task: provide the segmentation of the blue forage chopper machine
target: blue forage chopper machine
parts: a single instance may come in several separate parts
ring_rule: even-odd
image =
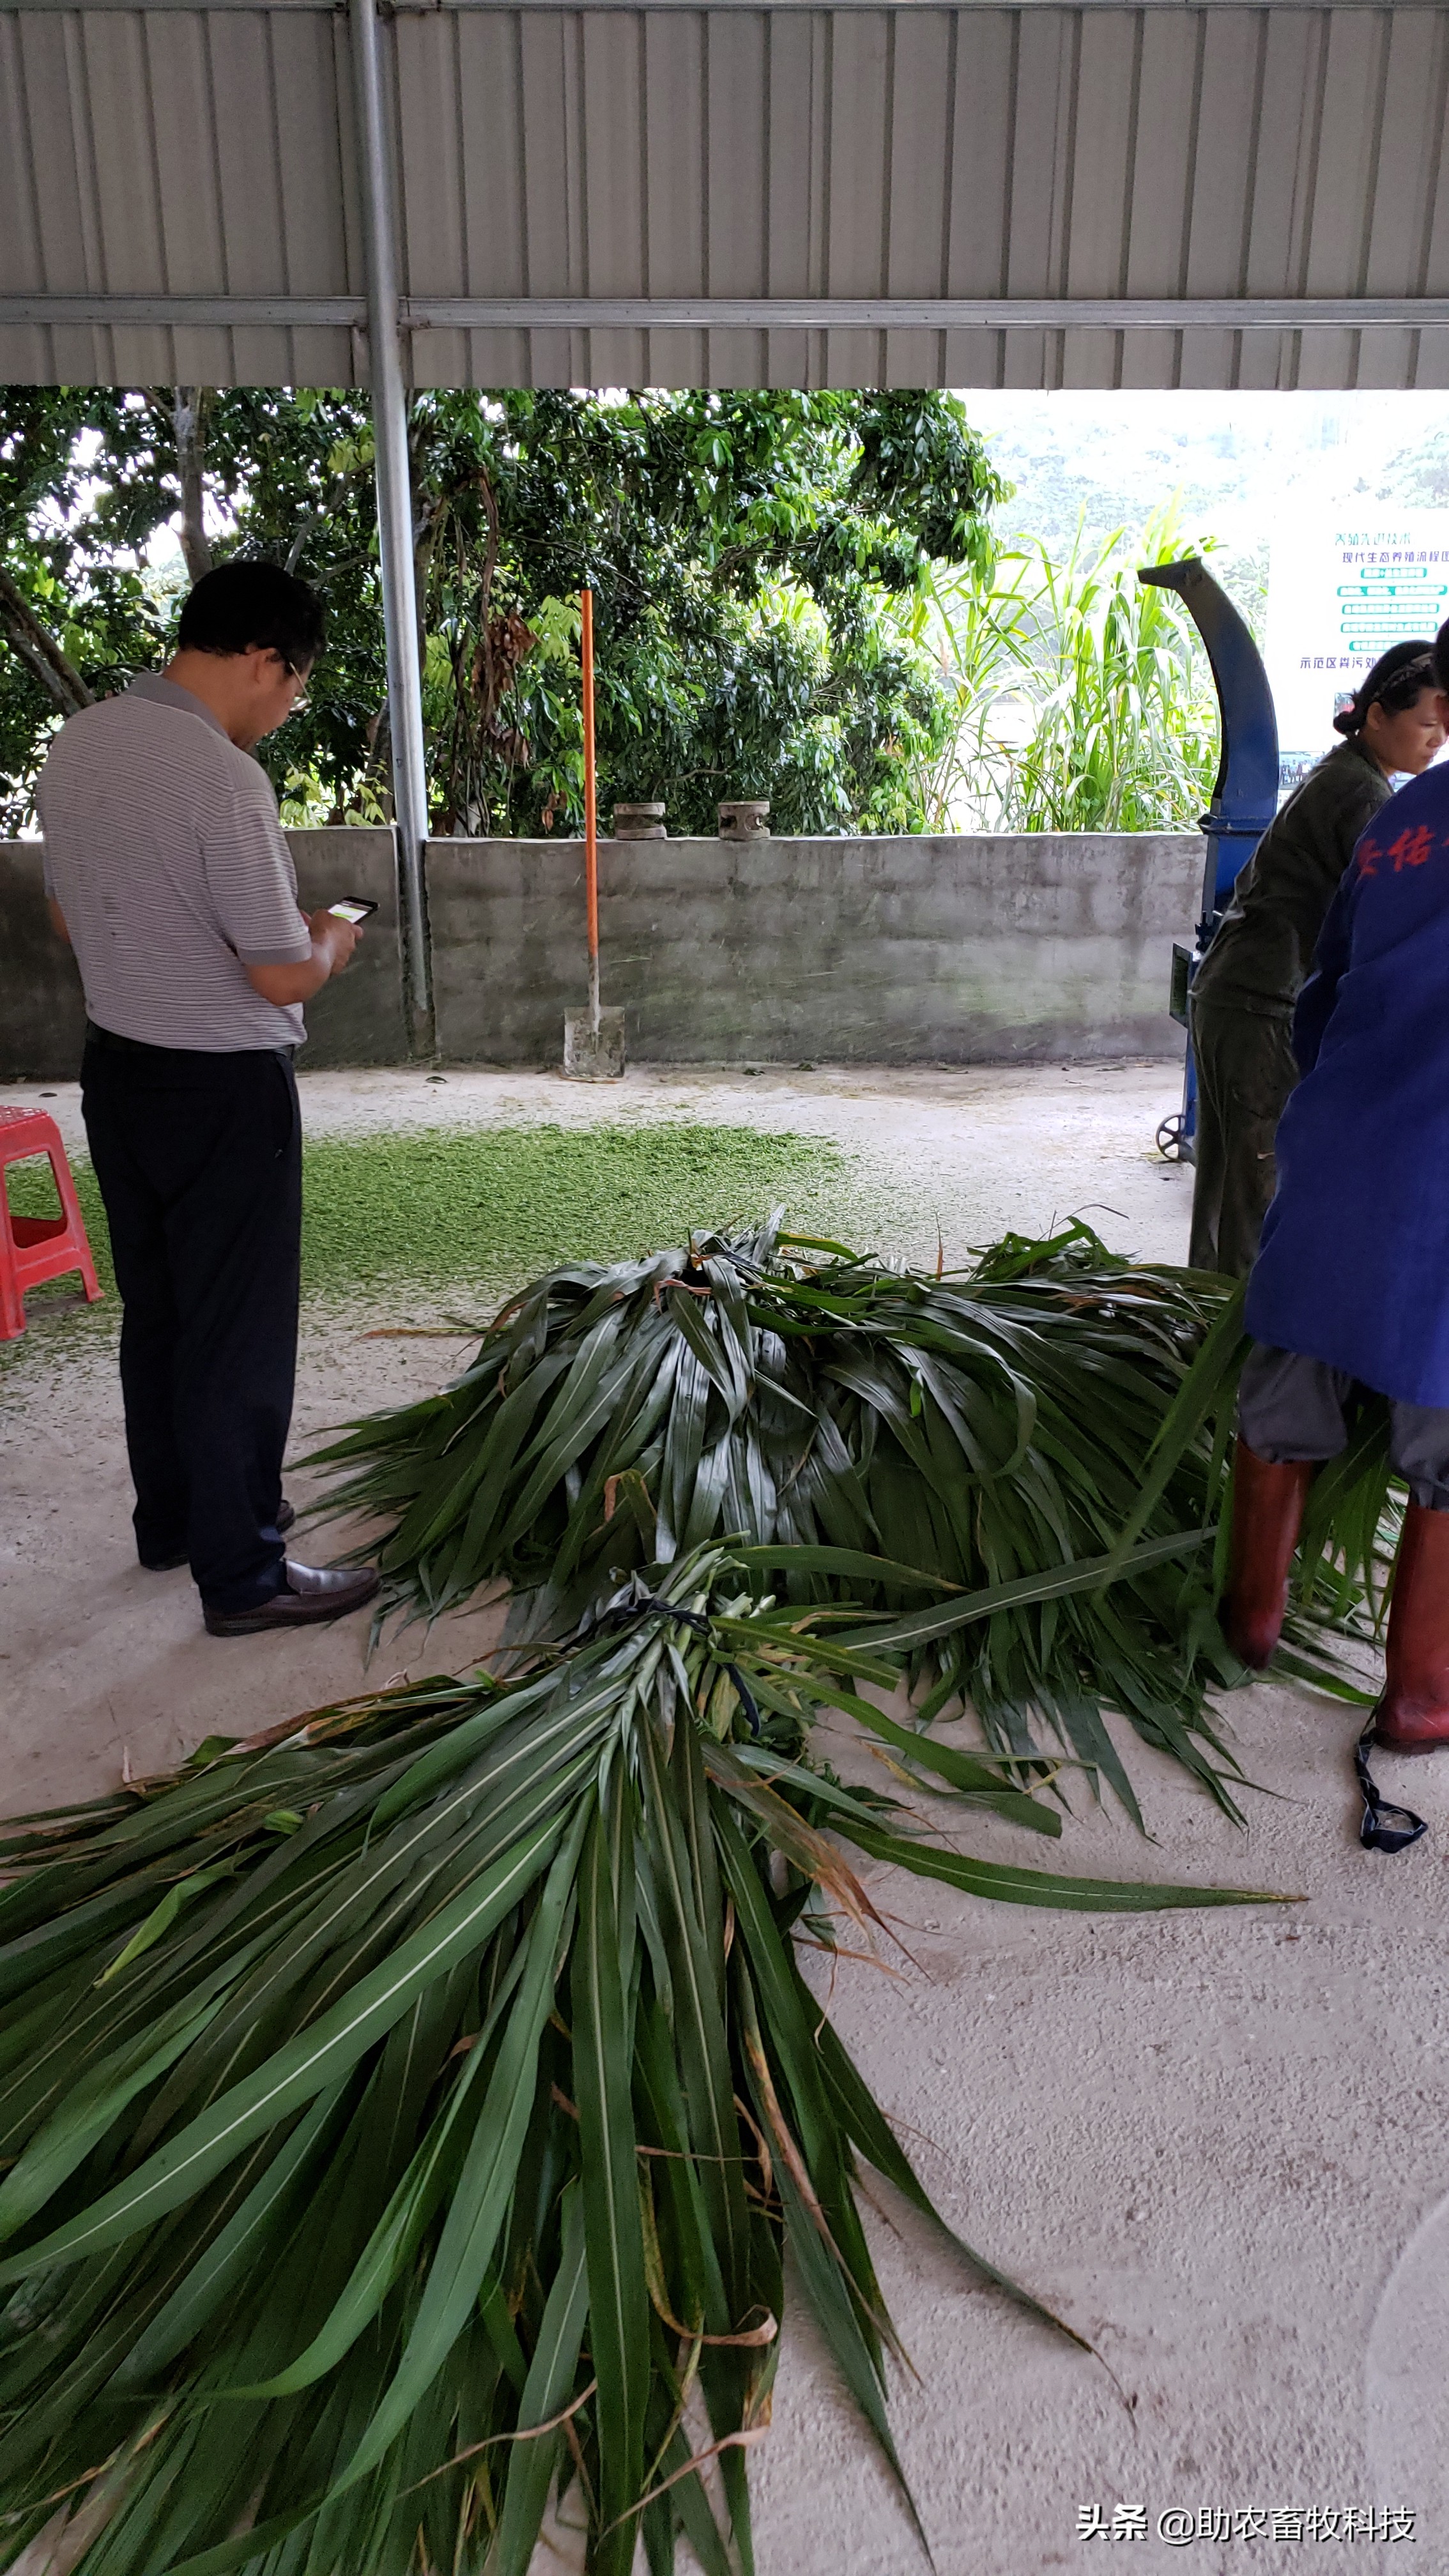
[[[1169,1007],[1172,1017],[1187,1027],[1189,989],[1238,878],[1278,810],[1280,771],[1276,715],[1265,668],[1246,623],[1199,558],[1190,557],[1176,563],[1138,569],[1139,582],[1176,591],[1197,628],[1207,652],[1218,697],[1221,725],[1220,761],[1208,811],[1200,819],[1207,841],[1202,911],[1192,948],[1174,943]],[[1163,1120],[1157,1131],[1157,1146],[1168,1159],[1194,1161],[1196,1078],[1190,1042],[1187,1050],[1182,1110]]]

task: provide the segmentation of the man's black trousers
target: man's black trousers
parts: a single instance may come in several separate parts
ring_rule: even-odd
[[[91,1030],[82,1067],[83,1107],[91,1154],[108,1219],[123,1314],[120,1362],[139,1554],[151,1563],[185,1553],[206,1607],[225,1613],[251,1607],[281,1588],[284,1551],[276,1522],[294,1386],[298,1314],[301,1204],[300,1118],[291,1055],[280,1051],[209,1053],[145,1047]]]

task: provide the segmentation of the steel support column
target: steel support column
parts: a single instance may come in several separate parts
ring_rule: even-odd
[[[396,258],[395,192],[385,113],[377,15],[373,0],[350,0],[350,22],[367,270],[369,368],[375,444],[375,478],[386,651],[392,779],[399,876],[399,905],[411,1049],[418,1058],[434,1053],[435,1031],[425,877],[428,817],[419,656],[419,628],[413,547],[413,516]]]

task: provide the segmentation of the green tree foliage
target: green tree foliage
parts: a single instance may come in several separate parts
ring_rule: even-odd
[[[134,549],[175,508],[177,494],[142,493],[149,477],[154,488],[157,440],[149,399],[98,391],[11,387],[0,393],[0,830],[15,830],[29,811],[29,785],[51,731],[65,713],[124,684],[136,670],[152,666],[162,650],[162,623],[156,604],[134,568]],[[98,487],[96,457],[104,450],[106,481]]]
[[[777,830],[912,829],[923,820],[919,779],[949,735],[953,697],[909,613],[931,565],[989,571],[987,512],[1003,491],[954,396],[931,393],[651,393],[624,397],[555,392],[420,394],[411,421],[422,661],[435,828],[530,832],[577,826],[582,809],[577,590],[596,592],[600,803],[663,796],[675,831],[712,829],[719,797],[769,796]],[[316,582],[327,600],[330,642],[305,714],[291,722],[265,755],[299,820],[378,812],[386,777],[386,711],[369,410],[356,395],[242,390],[195,397],[213,552],[263,554]],[[137,565],[151,536],[182,504],[178,397],[168,389],[128,395],[16,391],[0,398],[0,561],[50,630],[71,635],[78,674],[95,694],[159,658],[166,617]],[[63,700],[29,665],[0,739],[12,829]]]

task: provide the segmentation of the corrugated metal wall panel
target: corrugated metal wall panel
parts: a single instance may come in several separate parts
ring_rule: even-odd
[[[1330,274],[1351,280],[1350,293],[1362,288],[1378,167],[1389,22],[1379,14],[1340,13],[1329,23],[1304,265],[1304,291],[1315,294],[1319,277]],[[1304,387],[1333,391],[1356,382],[1359,334],[1345,330],[1307,332],[1301,336],[1298,381]]]
[[[955,74],[956,19],[935,11],[923,16],[898,15],[889,22],[892,42],[884,291],[889,297],[937,297],[947,293],[947,225],[953,155],[952,115]],[[939,333],[902,331],[886,334],[883,374],[888,385],[907,387],[936,379],[942,356]]]
[[[651,14],[642,21],[645,122],[644,150],[645,232],[643,251],[650,294],[683,297],[706,275],[707,191],[729,185],[732,137],[727,130],[710,138],[705,117],[705,22],[694,10],[675,15]],[[688,387],[703,382],[707,356],[705,333],[694,331],[662,331],[650,335],[647,357],[648,380],[656,385]],[[763,223],[763,184],[760,180],[760,219]]]
[[[338,296],[362,290],[356,255],[345,29],[317,12],[152,10],[18,12],[0,17],[0,66],[22,144],[0,172],[0,292]],[[11,380],[154,382],[351,382],[351,337],[348,331],[96,326],[0,331],[0,374]]]
[[[829,157],[825,175],[822,214],[826,236],[825,294],[880,296],[885,292],[884,265],[889,177],[888,145],[893,21],[883,12],[834,12],[831,23]],[[829,383],[845,386],[881,381],[884,353],[880,332],[831,332],[827,361]]]
[[[1422,276],[1449,277],[1449,153],[1444,148],[1446,121],[1449,116],[1449,26],[1442,11],[1433,13],[1437,44],[1434,84],[1426,117],[1425,148],[1418,211],[1422,212],[1424,232]],[[1418,342],[1412,381],[1424,387],[1449,387],[1449,333],[1415,334]]]
[[[582,134],[584,292],[591,297],[640,295],[648,292],[644,134],[643,19],[630,12],[616,31],[607,15],[590,11],[577,22]],[[645,341],[640,331],[593,331],[586,363],[589,380],[609,384],[638,384],[647,375]]]
[[[525,255],[529,295],[587,292],[582,239],[580,104],[576,69],[577,23],[571,16],[545,17],[522,13],[518,23],[521,59],[519,125],[522,162]],[[527,380],[539,385],[585,382],[583,334],[530,334]],[[465,89],[463,113],[471,161],[485,185],[491,152],[487,99],[473,99]],[[400,75],[406,78],[408,28],[399,32]],[[556,278],[567,282],[556,287],[542,282]]]
[[[351,65],[346,22],[335,15],[304,15],[284,12],[269,14],[281,208],[281,238],[286,261],[288,293],[299,296],[363,294],[365,279],[353,136]],[[350,335],[343,331],[292,331],[293,383],[348,383],[353,373]]]
[[[767,126],[768,192],[766,259],[771,296],[819,296],[825,292],[826,246],[821,213],[830,137],[829,99],[831,24],[828,16],[815,12],[806,17],[777,17],[769,20]],[[772,386],[811,385],[821,382],[823,334],[776,330],[764,336],[764,381]]]
[[[1121,296],[1131,215],[1131,179],[1138,17],[1128,10],[1100,10],[1081,20],[1073,102],[1072,186],[1066,251],[1065,290],[1074,297]],[[1120,334],[1106,330],[1074,330],[1064,335],[1063,380],[1074,387],[1101,389],[1114,386],[1120,367]]]
[[[250,102],[250,113],[214,116],[221,199],[225,212],[223,256],[228,292],[260,297],[275,291],[287,272],[282,226],[283,196],[275,115],[273,59],[268,22],[261,12],[215,14],[208,23],[213,101],[242,98]],[[285,372],[294,362],[293,335],[282,329],[251,329],[234,333],[236,373],[261,381],[287,381]]]
[[[227,268],[207,20],[188,16],[173,45],[148,48],[148,82],[163,264],[169,289],[203,295]],[[220,329],[187,329],[171,334],[173,360],[182,383],[207,385],[231,365],[226,332]]]
[[[1186,160],[1185,231],[1182,268],[1183,292],[1189,296],[1242,293],[1252,208],[1253,179],[1259,156],[1258,106],[1262,20],[1259,12],[1236,9],[1214,14],[1203,23],[1192,124],[1175,144]],[[1237,335],[1227,332],[1185,332],[1178,361],[1183,383],[1232,383],[1237,375]],[[1289,126],[1274,137],[1272,150],[1294,153],[1293,128]]]
[[[995,11],[963,29],[957,19],[955,81],[952,100],[945,293],[951,297],[998,296],[1007,292],[1007,238],[1013,154],[1011,122],[1000,113],[999,101],[1015,95],[1019,25],[1014,13]],[[1004,381],[1004,334],[982,330],[944,334],[943,370],[948,383],[998,385]]]
[[[465,171],[465,260],[472,293],[487,291],[493,278],[504,281],[493,291],[520,296],[528,292],[528,252],[525,195],[520,33],[515,17],[461,15],[457,22],[459,146]],[[528,382],[528,335],[515,331],[471,334],[471,381],[483,385]],[[467,127],[462,103],[465,98],[491,98],[496,104],[489,166],[469,170]]]
[[[28,271],[19,282],[57,293],[77,292],[96,282],[99,248],[86,178],[89,166],[88,105],[79,53],[80,29],[72,19],[32,17],[7,23],[6,34],[13,32],[14,73],[28,154],[15,179],[26,195],[28,219],[16,241]],[[105,333],[87,326],[48,329],[44,374],[86,381],[105,374],[110,356]]]
[[[467,211],[476,191],[469,188],[459,55],[466,30],[497,31],[506,24],[491,17],[466,20],[451,11],[420,22],[418,44],[412,48],[409,75],[399,86],[398,123],[400,162],[409,172],[402,261],[416,294],[444,295],[473,292]],[[469,381],[468,334],[432,327],[414,337],[413,374],[418,386],[445,386]],[[475,70],[473,82],[488,96],[494,91],[486,62]]]
[[[32,155],[36,142],[25,87],[22,31],[18,19],[0,16],[0,243],[5,244],[5,263],[18,291],[43,289],[45,281]],[[11,381],[43,382],[51,371],[51,331],[37,325],[0,329],[0,372],[8,365]]]
[[[1173,298],[1184,293],[1188,220],[1196,142],[1202,35],[1201,20],[1195,15],[1152,12],[1140,22],[1135,70],[1135,119],[1129,171],[1129,220],[1123,291],[1130,298]],[[1180,353],[1179,335],[1164,333],[1132,335],[1123,344],[1119,378],[1124,386],[1165,389],[1179,381]]]
[[[1446,109],[1446,78],[1449,74],[1449,24],[1443,12],[1400,13],[1390,23],[1383,95],[1382,131],[1393,138],[1391,154],[1380,151],[1369,221],[1364,275],[1369,292],[1383,292],[1382,277],[1424,277],[1429,256],[1440,147]],[[1360,334],[1358,383],[1394,386],[1413,376],[1416,333],[1386,330]]]
[[[1218,298],[1449,294],[1449,27],[1444,10],[1400,6],[1096,5],[726,8],[551,7],[405,11],[389,25],[404,292],[419,298]],[[346,17],[318,8],[0,10],[0,292],[352,298],[361,296]],[[1209,386],[1449,381],[1449,330],[1193,328],[462,328],[449,321],[412,334],[416,383],[709,382]],[[0,325],[0,375],[138,381],[350,382],[362,358],[346,323],[290,325],[284,312],[244,327],[135,322]]]

